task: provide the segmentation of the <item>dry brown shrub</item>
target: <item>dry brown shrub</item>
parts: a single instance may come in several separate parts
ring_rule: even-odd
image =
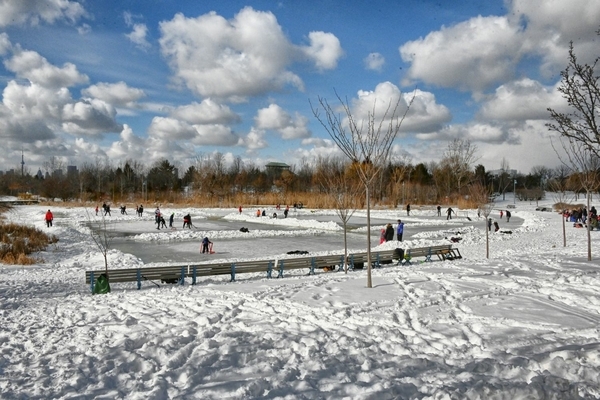
[[[29,254],[45,250],[49,244],[55,243],[59,240],[56,236],[47,234],[33,227],[18,225],[13,223],[5,224],[0,223],[0,237],[2,241],[2,246],[0,246],[0,259],[4,263],[11,264],[30,265],[40,261],[28,256]]]

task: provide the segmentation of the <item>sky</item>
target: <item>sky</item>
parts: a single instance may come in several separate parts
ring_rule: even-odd
[[[452,220],[437,216],[433,207],[414,207],[409,217],[395,209],[371,211],[373,237],[388,221],[395,222],[399,215],[405,223],[403,242],[374,243],[373,251],[451,244],[460,250],[462,260],[425,262],[423,257],[412,258],[412,265],[385,265],[372,271],[373,288],[367,288],[366,271],[337,272],[284,270],[284,278],[266,279],[266,273],[237,273],[235,283],[226,275],[199,277],[193,287],[188,276],[183,285],[170,285],[144,280],[139,291],[136,282],[111,283],[111,293],[92,295],[84,271],[104,269],[104,258],[90,235],[90,226],[102,226],[102,217],[83,207],[52,207],[55,223],[48,229],[43,221],[47,205],[19,206],[2,215],[7,221],[32,226],[60,239],[45,251],[32,255],[40,261],[28,266],[0,264],[0,389],[3,399],[43,398],[128,399],[423,399],[600,399],[600,366],[599,347],[600,303],[599,230],[591,231],[593,261],[586,261],[586,230],[566,224],[564,247],[561,214],[535,210],[537,203],[517,202],[508,223],[498,211],[513,203],[513,199],[499,200],[490,216],[500,224],[500,231],[489,233],[490,258],[485,257],[486,239],[484,218],[476,218],[477,210],[458,209]],[[176,213],[177,228],[156,230],[152,209],[141,217],[114,212],[105,220],[115,233],[115,242],[125,236],[138,247],[126,252],[112,245],[107,253],[109,269],[138,268],[258,259],[285,260],[287,250],[307,250],[310,256],[343,253],[343,232],[335,210],[305,208],[291,211],[287,219],[255,218],[254,210],[182,208],[163,207],[164,214]],[[349,252],[365,252],[366,210],[357,210],[351,223],[359,228],[349,232]],[[170,263],[160,258],[145,262],[137,256],[159,246],[169,247]],[[206,234],[214,243],[215,254],[199,254],[199,243]],[[187,211],[193,216],[195,229],[182,229],[180,224]],[[556,196],[549,194],[538,205],[551,208]],[[194,253],[196,261],[182,261],[181,253]],[[239,226],[252,226],[248,233],[239,232]]]
[[[500,168],[503,158],[509,167],[527,175],[534,166],[554,167],[560,164],[552,145],[553,133],[548,131],[548,107],[566,111],[566,103],[556,89],[567,60],[569,41],[573,42],[581,61],[589,62],[600,53],[599,38],[600,4],[595,0],[527,0],[442,2],[425,0],[361,2],[336,0],[314,1],[116,1],[31,0],[27,2],[0,0],[0,136],[5,150],[0,154],[0,170],[20,169],[21,155],[30,174],[55,159],[64,165],[105,162],[118,167],[129,159],[148,165],[166,158],[182,171],[200,159],[219,153],[229,162],[236,158],[260,167],[271,160],[297,166],[324,157],[342,154],[313,114],[321,98],[338,108],[337,95],[348,103],[358,121],[373,110],[381,117],[387,105],[399,103],[401,113],[414,100],[393,147],[393,157],[413,163],[439,161],[450,140],[457,138],[468,140],[477,147],[477,163],[491,170]]]

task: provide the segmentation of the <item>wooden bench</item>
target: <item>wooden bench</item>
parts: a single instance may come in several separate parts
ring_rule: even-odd
[[[458,259],[463,258],[458,249],[452,247],[452,243],[448,245],[444,245],[407,249],[405,250],[404,259],[399,261],[399,264],[412,265],[411,259],[415,257],[425,257],[425,262],[432,262],[431,256],[436,255],[440,261]]]
[[[109,281],[113,283],[137,282],[137,288],[141,290],[142,282],[149,281],[159,286],[155,281],[160,281],[166,283],[184,284],[186,278],[191,278],[191,284],[195,286],[197,277],[204,276],[230,275],[230,282],[236,281],[236,274],[245,273],[266,273],[266,278],[272,278],[273,271],[277,271],[277,278],[283,278],[286,271],[308,268],[308,275],[315,275],[315,270],[325,268],[342,270],[344,265],[344,255],[340,254],[316,256],[230,262],[220,262],[208,264],[184,265],[138,268],[112,269],[108,271]],[[437,255],[440,260],[450,260],[462,257],[457,249],[453,249],[451,245],[444,245],[410,249],[406,250],[402,259],[399,258],[396,250],[371,251],[371,261],[374,268],[379,268],[386,264],[390,264],[397,260],[397,265],[404,264],[411,264],[411,258],[419,256],[426,256],[425,261],[431,261],[432,255]],[[352,270],[360,264],[365,265],[367,261],[367,252],[348,254],[349,269]],[[85,282],[90,285],[93,294],[96,279],[102,274],[106,274],[105,270],[85,271]]]

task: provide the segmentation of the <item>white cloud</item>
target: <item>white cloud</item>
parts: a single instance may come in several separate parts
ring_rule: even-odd
[[[97,83],[81,91],[83,95],[102,100],[114,106],[132,107],[136,107],[136,102],[140,99],[146,96],[145,92],[141,89],[133,88],[129,87],[124,81],[114,83]]]
[[[122,126],[116,123],[115,119],[116,115],[116,110],[109,104],[101,100],[93,99],[89,100],[83,99],[74,103],[65,104],[62,111],[62,127],[64,131],[76,135],[98,135],[107,132],[118,132],[122,130]]]
[[[385,59],[383,55],[379,53],[370,53],[363,61],[366,69],[381,72],[385,63]]]
[[[318,69],[325,70],[336,68],[338,59],[344,54],[339,40],[334,34],[318,31],[308,33],[308,37],[310,44],[309,46],[300,47],[305,55],[314,61]]]
[[[481,92],[494,84],[510,78],[514,72],[515,66],[520,59],[522,35],[518,26],[512,25],[505,17],[479,17],[430,33],[424,38],[408,42],[400,47],[400,54],[403,60],[411,63],[406,79],[421,80],[427,83],[443,87],[451,87],[466,91]]]
[[[205,146],[211,145],[214,146],[232,146],[238,143],[239,137],[226,126],[217,124],[203,125],[191,125],[186,122],[172,118],[160,117],[154,117],[148,130],[149,136],[154,139],[175,141],[190,140],[194,145]]]
[[[135,135],[132,129],[126,124],[125,124],[120,134],[120,140],[113,142],[110,147],[106,152],[110,159],[117,160],[123,160],[128,158],[140,160],[146,160],[145,152],[147,144],[145,139]]]
[[[65,0],[5,0],[0,2],[0,27],[23,24],[37,25],[42,21],[50,24],[60,20],[64,20],[73,23],[87,14],[83,6],[80,2]]]
[[[158,117],[154,117],[148,129],[148,136],[159,139],[182,140],[190,140],[194,138],[196,134],[196,131],[193,126],[183,121],[172,118]]]
[[[142,49],[147,49],[151,46],[146,37],[148,32],[147,25],[139,23],[140,24],[134,24],[132,32],[125,35],[128,39],[138,47]]]
[[[2,56],[6,54],[12,49],[12,45],[9,38],[8,34],[4,33],[0,33],[0,56]]]
[[[479,113],[479,117],[486,120],[521,121],[533,119],[548,120],[549,116],[548,107],[559,110],[565,110],[566,102],[558,91],[556,87],[545,87],[538,82],[527,78],[518,81],[514,81],[498,87],[493,95],[483,104]]]
[[[75,65],[71,63],[65,63],[62,68],[57,67],[51,64],[43,57],[36,52],[32,51],[17,50],[13,56],[4,63],[6,68],[15,73],[18,77],[27,79],[34,83],[47,87],[53,88],[68,87],[88,82],[88,77],[84,74],[79,73]]]
[[[250,7],[244,7],[232,20],[227,20],[213,12],[194,18],[187,18],[181,14],[176,14],[172,20],[160,22],[161,37],[160,41],[161,51],[168,61],[177,82],[182,84],[196,94],[204,97],[223,98],[233,101],[242,101],[249,97],[280,90],[287,84],[303,91],[303,83],[301,78],[287,69],[294,59],[300,58],[298,53],[305,52],[316,64],[318,68],[330,68],[335,65],[338,53],[337,38],[330,34],[313,32],[309,36],[312,46],[300,47],[292,45],[284,34],[275,17],[271,12],[256,11]]]
[[[398,104],[395,114],[395,118],[400,118],[404,115],[410,101],[414,97],[412,106],[402,124],[401,131],[406,132],[431,132],[439,129],[452,118],[447,107],[436,103],[435,96],[431,93],[417,90],[403,94],[398,87],[390,82],[384,82],[377,85],[374,91],[358,91],[357,98],[352,100],[352,114],[359,124],[369,118],[369,114],[373,114],[378,122],[385,114],[388,121],[394,111],[394,107]]]
[[[241,118],[226,105],[220,104],[210,99],[205,99],[200,103],[194,102],[190,104],[178,107],[170,112],[170,116],[174,118],[180,119],[192,124],[223,124],[239,122]]]
[[[281,135],[283,139],[294,139],[310,137],[311,133],[307,126],[308,122],[307,118],[297,113],[294,118],[279,106],[275,104],[270,104],[269,107],[258,110],[255,120],[256,127],[260,129],[272,130],[276,131]]]
[[[238,144],[243,147],[247,148],[247,150],[251,152],[268,147],[268,143],[264,139],[265,132],[256,128],[252,128],[246,137],[240,139]]]

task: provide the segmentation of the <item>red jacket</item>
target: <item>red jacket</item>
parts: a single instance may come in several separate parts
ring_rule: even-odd
[[[49,209],[45,216],[45,220],[48,221],[52,221],[53,219],[53,215],[51,211]]]

